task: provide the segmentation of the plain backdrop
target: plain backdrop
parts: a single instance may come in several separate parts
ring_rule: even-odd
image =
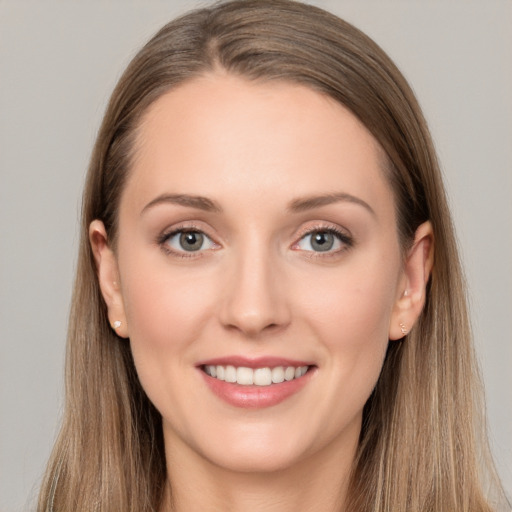
[[[137,49],[166,21],[189,8],[208,2],[139,0],[94,1],[0,0],[0,512],[33,511],[33,502],[57,429],[62,405],[65,332],[77,246],[77,225],[81,188],[91,148],[107,99],[118,77]],[[491,442],[506,490],[512,495],[512,51],[512,2],[508,0],[362,0],[320,1],[312,2],[340,15],[373,37],[395,60],[415,89],[431,127],[441,160],[466,267],[477,347],[486,386]]]

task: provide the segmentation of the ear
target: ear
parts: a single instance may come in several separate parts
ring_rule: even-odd
[[[427,284],[431,273],[434,257],[434,241],[432,225],[427,221],[419,226],[416,232],[414,243],[407,253],[398,287],[396,299],[390,322],[389,339],[396,340],[403,338],[411,329],[417,320],[425,304]]]
[[[90,224],[89,231],[89,238],[96,265],[99,284],[101,292],[107,306],[110,325],[114,330],[118,336],[128,338],[128,330],[123,299],[121,291],[120,281],[117,260],[113,251],[109,245],[106,231],[103,223],[99,220],[95,220]]]

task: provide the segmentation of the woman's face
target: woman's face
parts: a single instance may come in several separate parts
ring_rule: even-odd
[[[117,257],[118,300],[108,304],[111,321],[121,317],[124,323],[118,332],[129,339],[141,385],[162,416],[166,448],[191,452],[217,465],[235,470],[256,471],[284,468],[329,450],[352,455],[360,432],[362,409],[378,379],[390,337],[395,339],[400,319],[397,305],[406,285],[397,233],[393,195],[381,169],[381,152],[375,140],[357,119],[339,104],[305,87],[288,83],[256,83],[224,74],[210,74],[187,83],[161,97],[147,113],[139,131],[134,162],[120,203]]]

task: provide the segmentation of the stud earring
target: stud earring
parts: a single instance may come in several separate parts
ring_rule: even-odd
[[[112,327],[114,330],[118,328],[122,325],[122,322],[118,320],[117,320],[113,322]]]
[[[403,294],[404,297],[408,296],[408,290],[406,289]]]
[[[401,330],[402,335],[405,336],[407,333],[407,329],[404,323],[400,323],[399,325]]]

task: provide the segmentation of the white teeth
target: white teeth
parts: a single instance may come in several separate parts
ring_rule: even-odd
[[[254,384],[260,386],[269,386],[272,382],[272,371],[268,368],[259,368],[253,371],[254,377]]]
[[[226,366],[218,365],[205,365],[204,370],[209,376],[231,383],[236,383],[240,385],[247,385],[268,386],[272,384],[276,384],[302,377],[308,370],[308,366],[294,367],[290,366],[285,368],[281,366],[273,368],[266,367],[254,369],[243,367]]]
[[[233,366],[226,366],[225,371],[224,377],[225,377],[224,381],[231,383],[235,383],[237,380],[237,371],[235,367]]]
[[[216,366],[212,365],[209,365],[205,366],[205,372],[209,375],[213,377],[216,377],[217,375],[217,371]]]
[[[284,371],[283,367],[277,367],[272,369],[272,382],[275,383],[282,383],[284,380]]]
[[[289,381],[294,379],[295,375],[295,368],[293,367],[287,367],[284,373],[285,380]]]
[[[252,385],[254,381],[254,373],[255,373],[252,369],[244,367],[239,367],[236,371],[236,381],[238,384],[247,385]]]

